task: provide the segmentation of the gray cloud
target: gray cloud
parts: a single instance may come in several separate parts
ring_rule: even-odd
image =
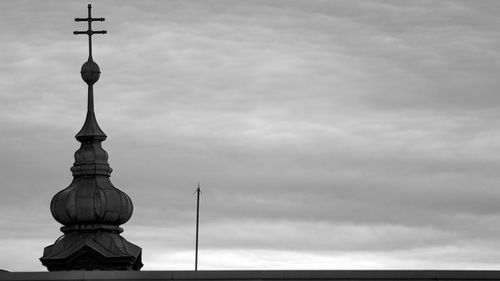
[[[103,145],[110,155],[113,183],[133,197],[136,213],[124,227],[127,239],[143,247],[146,269],[190,269],[192,262],[194,206],[193,188],[197,180],[202,181],[202,269],[257,268],[498,268],[499,217],[497,210],[500,160],[494,154],[499,148],[498,127],[499,26],[497,1],[252,1],[180,1],[137,3],[129,1],[94,1],[95,15],[107,18],[95,28],[108,29],[109,35],[95,37],[95,57],[103,72],[96,86],[96,110],[99,123],[109,137]],[[71,182],[70,168],[77,145],[73,137],[83,122],[87,89],[77,73],[86,56],[85,39],[71,35],[72,30],[85,28],[71,19],[85,15],[85,3],[56,1],[0,2],[0,31],[4,39],[0,70],[0,181],[4,195],[0,197],[0,249],[17,254],[0,263],[8,270],[40,270],[41,249],[59,236],[58,225],[50,216],[48,206],[52,196]]]

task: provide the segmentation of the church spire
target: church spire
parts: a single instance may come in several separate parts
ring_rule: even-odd
[[[46,247],[41,261],[50,271],[61,270],[138,270],[142,267],[141,256],[141,248],[125,240],[120,234],[124,230],[120,226],[128,221],[132,215],[133,209],[132,201],[127,194],[113,186],[109,178],[112,171],[108,163],[108,154],[100,145],[107,137],[97,124],[94,111],[93,85],[98,81],[100,74],[99,66],[92,59],[92,34],[105,34],[107,31],[92,31],[92,21],[104,21],[104,18],[91,18],[91,5],[88,4],[88,18],[76,18],[75,21],[88,21],[88,31],[75,31],[74,34],[87,34],[89,39],[89,55],[88,59],[81,68],[81,76],[88,86],[88,98],[86,119],[82,128],[75,137],[81,143],[81,147],[74,153],[75,161],[72,168],[73,180],[69,186],[55,195],[52,199],[50,209],[53,216],[62,225],[61,230],[64,234],[51,245]]]
[[[87,116],[84,125],[80,131],[76,136],[77,140],[88,138],[90,137],[99,138],[103,140],[106,139],[106,136],[99,126],[95,117],[94,108],[93,85],[98,81],[101,72],[98,64],[93,61],[92,52],[92,36],[95,34],[107,34],[106,30],[96,31],[92,30],[92,21],[104,21],[104,18],[92,18],[91,11],[92,7],[89,3],[88,8],[88,18],[75,18],[75,21],[88,21],[88,29],[85,31],[75,31],[72,33],[76,35],[83,34],[88,35],[88,42],[89,56],[87,61],[82,65],[81,74],[82,79],[88,84],[88,89]]]

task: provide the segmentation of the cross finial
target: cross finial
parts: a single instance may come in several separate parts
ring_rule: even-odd
[[[92,35],[95,34],[105,34],[108,32],[105,30],[97,31],[93,31],[92,28],[92,22],[95,21],[103,21],[106,19],[102,18],[92,18],[91,13],[91,8],[92,8],[91,4],[88,4],[88,17],[86,18],[75,18],[75,21],[79,22],[80,21],[87,21],[88,23],[88,30],[86,31],[74,31],[73,33],[76,35],[82,34],[86,34],[88,35],[89,45],[89,60],[92,60]]]

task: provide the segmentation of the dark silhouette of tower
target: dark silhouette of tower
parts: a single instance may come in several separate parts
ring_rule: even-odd
[[[88,105],[85,123],[75,138],[81,143],[81,148],[74,153],[75,161],[71,170],[74,178],[70,185],[65,189],[59,192],[52,198],[50,209],[53,216],[62,225],[61,230],[64,234],[52,245],[45,247],[43,255],[40,259],[43,265],[47,267],[49,271],[64,270],[138,270],[142,267],[141,256],[141,248],[125,240],[120,234],[123,230],[120,226],[129,220],[133,212],[133,203],[127,194],[113,186],[110,180],[111,168],[108,163],[108,154],[100,145],[107,137],[98,125],[94,111],[93,86],[98,80],[100,76],[100,68],[92,59],[92,34],[105,34],[107,31],[92,31],[92,21],[104,21],[104,18],[91,18],[91,5],[88,4],[88,18],[76,18],[75,21],[88,21],[88,31],[75,31],[74,34],[87,34],[89,45],[89,58],[83,65],[81,69],[81,76],[88,86]]]

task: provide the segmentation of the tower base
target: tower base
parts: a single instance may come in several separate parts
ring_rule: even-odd
[[[139,270],[143,265],[141,259],[141,248],[129,242],[117,232],[97,231],[95,232],[73,232],[67,233],[62,236],[52,245],[45,247],[43,256],[39,259],[45,267],[50,271],[69,270]]]

